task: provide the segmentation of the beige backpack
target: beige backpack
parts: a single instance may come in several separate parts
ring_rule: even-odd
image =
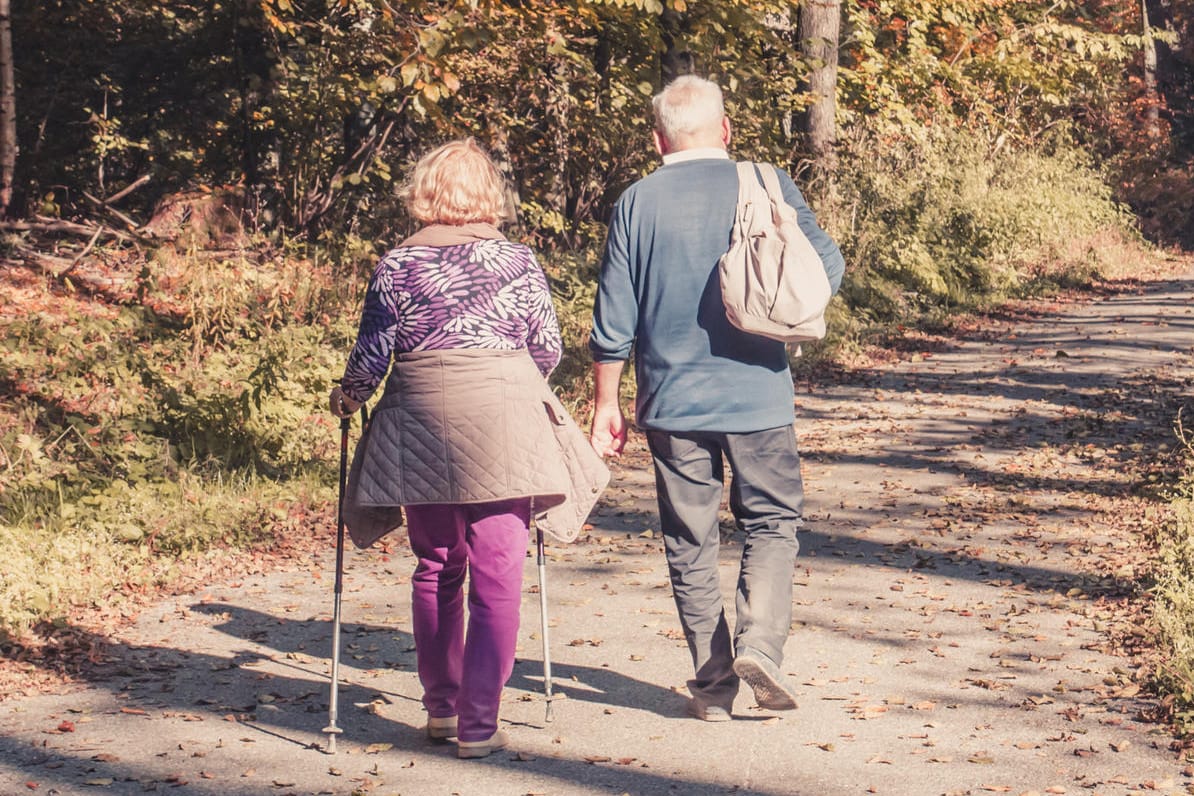
[[[785,202],[774,167],[761,163],[758,170],[762,177],[762,186],[756,176],[755,163],[738,162],[739,192],[730,248],[718,261],[723,301],[729,321],[743,331],[786,342],[806,342],[823,338],[826,331],[824,312],[833,295],[821,258],[799,227],[796,210]]]

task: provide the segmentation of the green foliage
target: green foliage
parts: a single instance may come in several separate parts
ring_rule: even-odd
[[[544,259],[543,266],[549,280],[553,300],[560,326],[564,347],[562,358],[551,378],[552,385],[570,411],[581,420],[588,416],[592,381],[591,377],[592,361],[588,347],[593,305],[595,300],[599,250],[592,248],[577,255],[556,254]]]
[[[1061,119],[1080,117],[1119,100],[1123,84],[1114,78],[1139,52],[1143,39],[1130,16],[1118,7],[1104,8],[1101,2],[1043,2],[985,3],[962,0],[929,3],[924,0],[865,1],[845,3],[847,48],[840,88],[846,121],[870,126],[885,133],[906,130],[930,123],[964,127],[982,135],[1011,137],[1018,142],[1032,142]]]
[[[911,137],[883,137],[863,131],[851,131],[841,157],[839,205],[828,215],[849,265],[841,294],[852,314],[874,321],[913,320],[926,314],[953,309],[972,309],[1023,290],[1045,262],[1061,270],[1092,267],[1084,249],[1073,262],[1066,262],[1077,242],[1090,241],[1109,230],[1130,238],[1130,217],[1112,200],[1110,188],[1081,151],[1061,140],[1034,149],[988,148],[972,137],[958,132],[928,128]]]

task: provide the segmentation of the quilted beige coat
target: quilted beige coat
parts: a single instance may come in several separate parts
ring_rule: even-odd
[[[574,540],[610,477],[608,469],[540,374],[528,352],[456,349],[396,354],[384,392],[355,451],[344,499],[344,520],[356,546],[365,548],[402,523],[401,506],[436,503],[479,503],[515,498],[532,498],[535,520],[543,530],[564,541]]]

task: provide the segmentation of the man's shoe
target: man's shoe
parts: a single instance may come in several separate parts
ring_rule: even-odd
[[[783,676],[772,662],[753,650],[744,650],[733,662],[733,671],[753,689],[756,701],[759,707],[770,710],[791,710],[797,707],[796,701]]]
[[[449,716],[447,717],[429,717],[426,732],[428,738],[434,742],[442,743],[457,736],[458,716]]]
[[[505,748],[508,743],[508,738],[505,732],[498,729],[489,739],[474,742],[458,741],[457,757],[461,759],[475,759],[487,757],[491,753]]]
[[[719,705],[706,705],[699,702],[695,699],[690,699],[688,703],[687,710],[688,714],[693,717],[708,722],[725,722],[730,721],[732,717],[729,710]]]

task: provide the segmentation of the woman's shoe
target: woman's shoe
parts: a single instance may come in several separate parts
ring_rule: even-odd
[[[482,741],[458,741],[457,757],[463,759],[470,759],[483,758],[494,752],[505,748],[508,743],[508,738],[505,732],[497,729],[490,738]]]
[[[458,716],[449,716],[447,717],[429,717],[426,729],[427,737],[434,742],[442,743],[457,736]]]

